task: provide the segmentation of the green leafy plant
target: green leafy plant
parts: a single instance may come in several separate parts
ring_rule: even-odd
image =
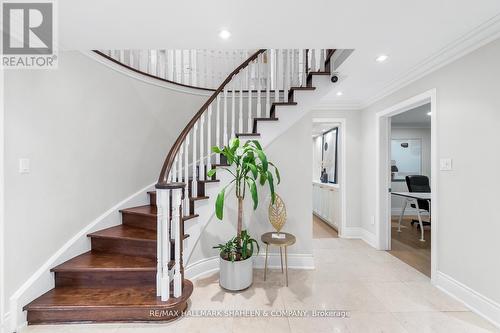
[[[243,213],[243,203],[248,189],[253,202],[253,210],[257,208],[259,203],[258,196],[257,183],[263,186],[267,183],[270,190],[273,205],[275,201],[275,181],[278,185],[280,181],[280,176],[279,171],[273,163],[269,161],[260,144],[257,140],[251,140],[246,142],[242,145],[239,139],[235,138],[230,141],[228,145],[221,148],[217,147],[212,147],[212,151],[225,157],[228,163],[228,167],[221,167],[220,169],[231,174],[233,178],[230,183],[223,188],[218,194],[215,205],[216,217],[221,220],[223,219],[223,211],[225,199],[225,192],[228,186],[235,182],[235,193],[238,203],[237,235],[227,243],[217,246],[222,252],[221,245],[224,245],[226,250],[233,249],[228,244],[233,241],[236,242],[236,252],[241,252],[246,251],[251,248],[253,254],[253,244],[257,242],[251,238],[247,233],[243,233],[242,227]],[[210,178],[217,173],[218,169],[212,169],[207,173]],[[243,246],[244,238],[248,236],[249,247]],[[242,260],[249,257],[240,253]],[[235,255],[235,260],[239,260],[239,256]],[[274,176],[270,169],[271,167],[274,171]],[[227,257],[231,260],[231,254]]]
[[[233,262],[240,260],[244,260],[252,256],[254,252],[254,244],[257,249],[257,254],[260,250],[260,248],[257,241],[250,236],[246,230],[242,230],[240,237],[241,238],[235,237],[224,244],[220,244],[214,247],[220,249],[220,255],[223,259],[228,260]]]

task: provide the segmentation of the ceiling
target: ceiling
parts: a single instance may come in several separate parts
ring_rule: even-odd
[[[98,49],[195,48],[224,49],[287,48],[353,48],[354,52],[340,68],[343,78],[319,104],[326,105],[343,105],[347,107],[360,107],[365,106],[401,84],[470,49],[500,36],[500,0],[423,0],[417,1],[383,0],[376,1],[360,0],[343,1],[337,0],[310,0],[306,2],[283,0],[245,2],[232,0],[196,1],[172,1],[154,0],[134,1],[112,0],[58,1],[58,17],[59,45],[61,49],[81,50]],[[233,34],[229,40],[221,40],[217,34],[224,27]],[[374,61],[379,54],[387,54],[390,58],[382,64]],[[343,92],[342,96],[335,95],[338,90]]]
[[[425,128],[431,128],[431,116],[427,114],[431,111],[431,107],[430,103],[423,105],[391,117],[391,125],[394,127],[402,127]]]
[[[313,122],[312,129],[312,136],[314,137],[319,135],[335,127],[339,127],[339,123],[323,123]]]

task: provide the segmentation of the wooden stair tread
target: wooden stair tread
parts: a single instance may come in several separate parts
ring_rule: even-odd
[[[77,272],[100,271],[156,271],[156,259],[143,257],[93,251],[90,251],[73,258],[51,269],[52,272]]]
[[[199,217],[199,214],[193,214],[189,215],[186,215],[182,217],[183,221],[186,221],[194,218]]]
[[[203,180],[198,180],[198,182],[203,183],[211,183],[220,182],[220,180],[218,179],[207,179]]]
[[[312,71],[307,74],[309,75],[330,75],[330,71]]]
[[[315,90],[316,88],[317,87],[307,86],[301,87],[303,86],[299,87],[291,87],[290,90]]]
[[[60,287],[52,289],[24,307],[24,310],[52,310],[76,308],[82,307],[88,309],[95,307],[100,308],[119,307],[123,308],[130,307],[169,307],[178,303],[178,299],[172,297],[167,302],[163,302],[156,295],[155,287],[138,287],[116,288],[88,288]],[[183,294],[190,295],[193,287],[190,281],[185,280]]]
[[[189,200],[192,201],[196,201],[209,199],[209,196],[199,196],[197,197],[190,197]]]
[[[273,102],[271,107],[278,106],[295,105],[299,104],[296,102]]]
[[[121,239],[134,240],[149,241],[156,242],[157,236],[155,231],[139,228],[137,228],[121,224],[116,226],[94,232],[88,235],[88,237],[97,238],[104,238]]]
[[[262,134],[258,133],[236,133],[235,136],[238,137],[256,136],[260,136]]]
[[[152,205],[143,205],[145,206],[140,206],[128,208],[120,210],[121,214],[122,213],[147,216],[156,216],[157,214],[157,207]]]

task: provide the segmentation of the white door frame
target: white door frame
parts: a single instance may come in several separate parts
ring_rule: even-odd
[[[313,117],[312,120],[313,123],[340,123],[340,133],[339,137],[340,141],[339,152],[341,162],[340,167],[337,171],[340,177],[338,178],[339,180],[341,201],[341,219],[338,230],[338,235],[341,239],[343,236],[343,231],[346,230],[347,213],[346,204],[346,189],[347,185],[346,178],[347,171],[346,164],[346,137],[347,123],[346,118]]]
[[[390,128],[390,117],[430,102],[431,106],[431,188],[432,195],[431,206],[432,215],[431,234],[431,281],[435,283],[438,262],[437,249],[439,215],[438,210],[438,149],[438,135],[436,97],[436,89],[432,89],[410,98],[384,110],[376,113],[376,195],[376,230],[377,248],[381,250],[390,250],[391,233],[390,220],[391,216],[390,207],[390,195],[388,191],[390,184],[390,172],[388,171],[390,167],[390,140],[389,136]]]
[[[4,332],[6,329],[6,312],[4,304],[5,304],[5,230],[5,223],[4,219],[5,205],[4,207],[5,198],[4,158],[5,137],[4,110],[5,100],[4,87],[4,70],[0,68],[0,332]]]

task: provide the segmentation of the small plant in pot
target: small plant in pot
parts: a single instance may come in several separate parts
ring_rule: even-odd
[[[216,198],[215,209],[217,218],[222,221],[226,189],[235,182],[235,194],[238,205],[237,234],[226,243],[214,247],[220,249],[220,284],[223,288],[234,291],[246,289],[253,283],[253,263],[252,256],[256,250],[260,251],[257,241],[250,236],[247,231],[243,229],[243,203],[248,191],[252,198],[254,211],[259,205],[257,185],[264,186],[268,184],[273,205],[276,197],[274,189],[275,183],[279,184],[280,180],[279,171],[273,163],[269,162],[259,142],[253,139],[242,144],[238,138],[230,140],[229,145],[222,148],[212,146],[212,151],[225,157],[229,167],[218,167],[233,176],[231,182],[222,189]],[[209,177],[214,176],[218,170],[214,168],[207,173]],[[274,176],[270,169],[274,169]]]

